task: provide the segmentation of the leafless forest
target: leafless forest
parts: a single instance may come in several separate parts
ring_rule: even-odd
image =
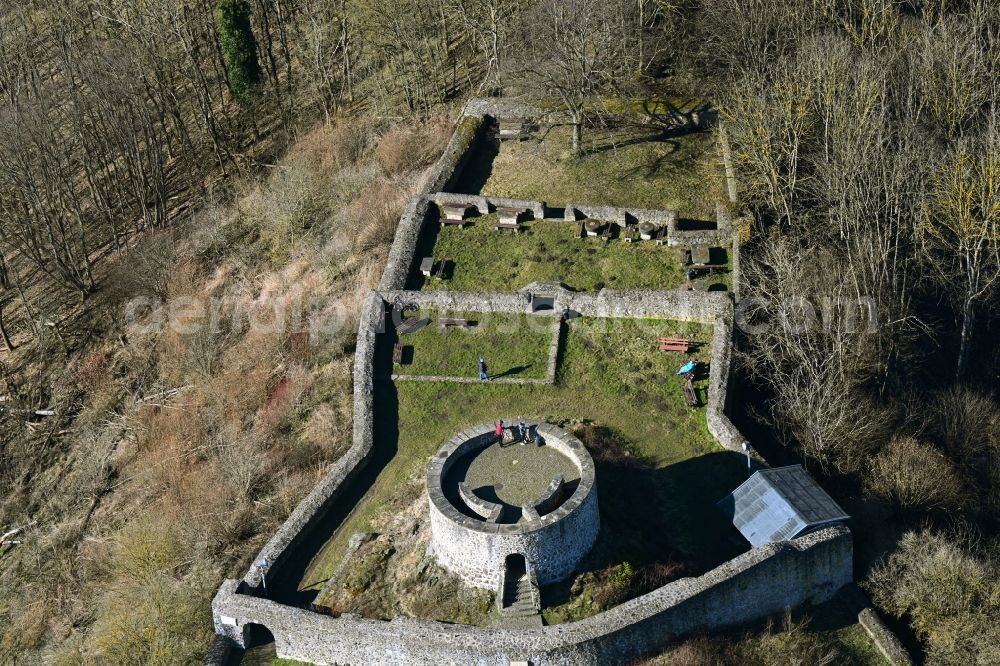
[[[399,213],[446,141],[460,105],[473,95],[524,95],[569,113],[576,150],[603,99],[706,100],[733,146],[741,207],[755,220],[743,237],[739,390],[746,429],[771,460],[804,461],[855,517],[857,581],[935,664],[1000,663],[1000,344],[1000,5],[990,0],[385,0],[65,0],[25,0],[0,6],[0,535],[0,618],[0,664],[199,663],[211,639],[209,601],[220,580],[237,572],[349,442],[352,339],[358,303],[378,279]],[[837,655],[791,627],[788,640],[742,645],[727,639],[693,639],[664,663],[830,663]],[[193,320],[213,318],[194,333],[139,325],[125,306],[139,296]],[[298,314],[280,326],[250,328],[242,315],[279,306]]]

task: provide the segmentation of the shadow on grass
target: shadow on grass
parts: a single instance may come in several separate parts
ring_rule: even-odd
[[[713,231],[718,229],[718,225],[716,221],[689,219],[691,218],[680,218],[677,222],[677,231]]]
[[[374,445],[368,462],[361,470],[348,475],[339,491],[319,513],[319,517],[314,525],[305,529],[300,543],[290,546],[291,557],[276,565],[277,570],[269,587],[271,598],[284,604],[305,607],[314,602],[319,590],[300,588],[313,560],[319,555],[334,533],[349,517],[386,466],[396,456],[399,439],[397,390],[393,382],[376,381],[374,387]],[[376,338],[376,378],[386,371],[384,367],[387,363],[391,368],[391,336],[381,335]]]
[[[600,571],[627,561],[640,576],[647,567],[652,573],[632,589],[630,597],[645,593],[669,581],[661,573],[671,571],[669,578],[700,575],[750,549],[730,523],[714,504],[747,478],[745,459],[736,453],[725,451],[714,452],[658,468],[630,453],[615,433],[605,428],[585,426],[577,432],[594,457],[601,519],[601,530],[596,544],[577,569],[576,575]],[[543,606],[552,607],[571,600],[573,583],[572,579],[543,588]]]
[[[527,365],[517,366],[506,370],[501,373],[491,375],[492,379],[497,379],[510,376],[515,376],[523,373],[533,367],[532,363]]]
[[[587,156],[599,154],[624,148],[629,146],[638,145],[649,143],[668,143],[666,134],[658,131],[657,133],[618,141],[612,141],[602,145],[583,150],[580,156]]]
[[[453,189],[456,193],[479,195],[492,175],[494,161],[500,151],[500,143],[499,139],[487,137],[477,143],[470,158],[465,166],[461,175]]]
[[[422,258],[432,256],[437,240],[442,228],[442,224],[440,220],[440,210],[436,204],[431,203],[428,218],[425,222],[422,230],[418,237],[413,259],[413,264],[410,268],[405,285],[406,289],[413,290],[421,290],[432,278],[423,275],[418,269]]]

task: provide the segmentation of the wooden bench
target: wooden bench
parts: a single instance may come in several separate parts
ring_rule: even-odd
[[[604,228],[600,236],[601,240],[605,241],[606,243],[610,241],[613,231],[614,223],[608,223]]]
[[[442,208],[444,216],[441,220],[442,225],[456,225],[462,228],[467,224],[466,216],[470,207],[465,204],[443,204]]]
[[[396,329],[397,334],[402,335],[412,333],[426,326],[430,323],[430,319],[428,318],[419,319],[415,317],[412,317],[403,321]]]
[[[447,268],[449,261],[448,259],[443,259],[438,262],[435,272],[434,270],[434,277],[442,280],[446,279],[446,274]]]
[[[469,321],[465,319],[451,318],[441,318],[439,321],[439,325],[442,330],[452,327],[467,329],[471,327],[471,325]]]
[[[393,362],[396,364],[402,364],[403,356],[403,345],[400,343],[395,343],[393,350]]]
[[[688,353],[691,344],[689,340],[680,338],[664,337],[659,338],[659,351],[667,351]]]
[[[668,233],[668,229],[665,227],[660,227],[653,235],[653,239],[658,247],[667,242]]]
[[[699,403],[696,390],[694,388],[690,379],[688,379],[683,386],[683,392],[687,406],[692,408],[697,407]]]
[[[623,240],[627,243],[635,242],[639,240],[639,233],[637,225],[633,225],[635,224],[626,226],[623,232],[622,236]]]

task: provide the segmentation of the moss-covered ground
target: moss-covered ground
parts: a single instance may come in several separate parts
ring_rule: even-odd
[[[547,371],[549,350],[553,335],[553,319],[548,317],[519,314],[424,311],[412,316],[430,319],[430,323],[418,331],[397,336],[397,341],[404,345],[404,364],[396,366],[395,373],[405,375],[424,375],[478,377],[478,358],[482,355],[486,361],[489,373],[494,377],[545,378]],[[465,319],[474,324],[468,329],[453,327],[442,330],[438,324],[442,317]]]
[[[609,128],[586,128],[583,133],[583,155],[574,157],[571,152],[571,127],[558,126],[543,130],[536,138],[486,145],[467,169],[457,189],[462,192],[545,201],[549,206],[564,206],[571,203],[679,210],[686,217],[715,220],[715,202],[723,200],[724,181],[721,157],[713,134],[707,131],[679,136],[668,136],[652,125],[627,124]]]
[[[678,249],[648,241],[626,243],[618,237],[606,242],[597,238],[578,238],[579,223],[545,220],[525,223],[525,230],[518,234],[494,231],[493,226],[497,215],[493,214],[473,219],[464,229],[453,226],[440,227],[432,240],[434,258],[450,260],[452,268],[450,280],[421,279],[418,286],[424,289],[446,289],[460,291],[515,291],[534,281],[558,281],[578,290],[591,291],[603,288],[644,288],[667,289],[680,287],[686,280]],[[729,275],[725,274],[712,281],[724,285],[729,285]]]
[[[641,572],[653,565],[691,574],[711,569],[743,549],[731,539],[731,528],[713,504],[745,478],[743,458],[721,450],[707,430],[704,406],[688,409],[681,393],[682,379],[674,373],[690,357],[702,363],[695,385],[704,401],[712,327],[674,321],[581,318],[567,321],[556,385],[517,385],[399,382],[378,381],[376,420],[398,419],[398,432],[383,430],[376,443],[385,462],[367,491],[311,562],[299,589],[319,589],[340,560],[351,533],[367,530],[384,515],[397,512],[422,479],[423,469],[433,452],[462,427],[512,413],[539,418],[577,430],[595,453],[603,528],[596,547],[579,574],[607,569],[625,562]],[[681,335],[701,343],[691,355],[656,351],[658,336]],[[572,603],[574,596],[569,589],[544,590],[549,605]],[[598,611],[594,607],[574,615]]]

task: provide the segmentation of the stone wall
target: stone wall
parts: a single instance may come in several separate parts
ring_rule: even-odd
[[[564,208],[564,221],[578,221],[582,219],[594,219],[615,222],[623,226],[627,223],[639,223],[648,222],[661,226],[669,226],[677,219],[678,213],[674,210],[659,210],[636,208],[629,208],[570,203]]]
[[[558,303],[589,317],[644,318],[663,318],[712,324],[720,315],[731,319],[732,305],[729,295],[724,292],[700,292],[684,290],[625,290],[603,289],[597,293],[569,293]]]
[[[522,208],[531,211],[535,220],[541,220],[546,217],[547,208],[545,202],[540,201],[466,194],[446,192],[435,192],[428,195],[429,199],[441,206],[450,204],[455,205],[467,205],[475,208],[480,215],[485,215],[499,208]]]
[[[379,286],[383,290],[404,288],[412,270],[417,245],[429,218],[437,219],[438,211],[436,207],[431,205],[428,199],[418,195],[411,200],[400,219]]]
[[[554,287],[544,291],[545,295],[553,295],[555,302],[553,310],[534,313],[540,317],[559,315],[564,307],[588,317],[638,318],[664,318],[713,324],[718,316],[732,317],[732,301],[726,292],[700,292],[685,290],[625,290],[603,289],[599,293],[576,292]],[[480,312],[531,313],[530,293],[524,292],[508,293],[476,292],[382,290],[382,298],[391,303],[405,303],[424,309],[433,309],[448,312]]]
[[[891,631],[878,614],[872,607],[866,607],[858,613],[858,621],[868,634],[880,652],[892,666],[912,666],[913,662],[909,654],[896,635]]]
[[[279,656],[325,665],[336,664],[402,666],[451,664],[504,665],[523,659],[537,666],[581,666],[622,662],[649,653],[682,636],[701,631],[739,626],[802,604],[824,602],[852,580],[851,533],[844,527],[833,527],[790,541],[756,548],[699,577],[681,579],[607,611],[580,621],[537,628],[477,627],[403,618],[386,621],[364,619],[349,615],[336,618],[282,605],[266,599],[237,593],[237,581],[226,581],[213,601],[214,615],[234,621],[221,623],[220,630],[241,645],[248,624],[261,624],[273,632]]]
[[[403,289],[413,266],[415,250],[428,220],[437,220],[439,212],[436,206],[432,206],[428,194],[448,189],[460,178],[463,170],[487,130],[487,124],[484,118],[475,116],[462,117],[443,153],[426,177],[420,195],[412,199],[400,219],[379,288],[384,289]]]
[[[495,119],[504,118],[517,118],[540,119],[544,117],[556,117],[561,115],[557,112],[545,111],[533,101],[526,97],[519,98],[513,97],[488,97],[471,99],[466,105],[463,112],[467,116],[488,116]]]
[[[342,491],[369,460],[373,444],[373,366],[377,332],[382,326],[385,308],[382,299],[373,291],[365,300],[361,312],[354,364],[354,411],[352,447],[332,465],[326,475],[296,507],[254,559],[254,564],[266,558],[270,565],[267,574],[269,582],[291,552],[307,535]],[[252,589],[260,585],[261,574],[256,565],[252,565],[242,580]]]

